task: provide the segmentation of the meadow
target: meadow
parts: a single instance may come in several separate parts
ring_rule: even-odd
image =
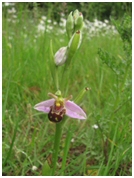
[[[78,103],[87,115],[87,120],[80,120],[67,118],[62,130],[62,136],[60,142],[60,148],[55,175],[76,176],[128,176],[132,175],[132,117],[132,113],[131,66],[131,52],[129,38],[127,35],[125,40],[118,31],[123,25],[117,22],[117,27],[106,19],[103,23],[95,18],[94,22],[90,23],[89,19],[85,19],[85,26],[83,30],[82,44],[72,59],[70,68],[62,78],[64,67],[61,66],[59,73],[59,82],[61,87],[61,91],[64,97],[73,96],[73,101],[84,88],[88,87],[89,89]],[[54,54],[61,46],[67,46],[68,40],[65,29],[66,17],[62,14],[60,24],[46,16],[42,12],[37,9],[31,11],[27,9],[18,11],[12,6],[8,9],[3,9],[2,26],[2,75],[3,81],[2,85],[3,89],[2,98],[3,105],[2,136],[2,153],[3,175],[12,176],[38,176],[45,175],[45,166],[48,166],[47,162],[51,162],[55,130],[55,123],[50,122],[47,115],[33,109],[34,105],[42,101],[49,99],[48,92],[55,93],[55,88],[51,72],[50,57],[49,53],[50,49],[50,41],[52,40]],[[130,20],[123,22],[127,27],[131,28]],[[63,160],[66,156],[66,163],[63,170],[61,169]],[[68,147],[68,153],[64,156],[64,148]]]

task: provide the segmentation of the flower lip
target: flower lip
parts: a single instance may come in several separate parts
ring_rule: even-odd
[[[62,118],[65,114],[66,115],[72,118],[81,119],[83,120],[87,118],[86,113],[76,104],[72,101],[68,100],[72,98],[72,96],[71,96],[67,98],[62,98],[60,95],[59,97],[53,94],[49,93],[49,96],[53,97],[53,99],[50,99],[42,102],[35,105],[34,108],[35,109],[39,111],[41,111],[45,113],[49,113],[49,117],[50,116],[50,112],[55,118],[56,120],[60,112],[62,114]],[[62,112],[62,109],[66,111],[64,112]],[[62,108],[61,109],[61,110],[58,109]],[[53,111],[52,109],[53,107]]]

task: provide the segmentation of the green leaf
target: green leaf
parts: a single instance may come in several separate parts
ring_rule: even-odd
[[[50,176],[51,174],[51,169],[47,161],[46,160],[42,168],[42,176]]]

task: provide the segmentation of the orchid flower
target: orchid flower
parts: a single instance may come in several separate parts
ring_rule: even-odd
[[[72,118],[82,119],[86,119],[86,113],[76,104],[72,101],[68,100],[72,98],[72,96],[68,97],[69,98],[64,98],[60,95],[55,95],[51,93],[49,93],[47,94],[53,98],[39,103],[34,106],[34,109],[41,111],[45,113],[48,113],[48,117],[50,121],[55,122],[59,122],[63,119],[64,115],[66,115]]]

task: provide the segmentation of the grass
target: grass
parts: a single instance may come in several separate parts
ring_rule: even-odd
[[[87,32],[85,32],[81,46],[74,58],[69,71],[70,75],[68,82],[64,76],[64,85],[62,88],[62,92],[65,97],[72,94],[74,99],[83,88],[88,87],[92,89],[85,94],[80,104],[88,116],[87,121],[81,121],[69,118],[66,122],[63,129],[58,162],[58,167],[56,175],[64,175],[68,176],[79,175],[117,176],[127,176],[132,174],[131,161],[131,130],[131,68],[128,71],[127,78],[123,77],[117,81],[117,75],[107,66],[100,59],[98,54],[98,48],[102,48],[114,56],[119,60],[124,58],[125,54],[123,50],[123,43],[119,35],[113,36],[97,36],[87,39]],[[47,32],[37,37],[38,14],[37,11],[34,17],[31,11],[19,11],[17,17],[18,22],[14,23],[8,21],[8,15],[2,17],[3,29],[2,49],[3,61],[3,151],[3,175],[13,176],[22,175],[33,175],[38,176],[43,174],[43,166],[52,153],[55,129],[55,124],[49,122],[47,115],[36,111],[33,108],[34,105],[44,100],[48,99],[48,92],[56,93],[50,71],[49,60],[49,50],[50,40],[53,40],[54,53],[61,47],[67,45],[67,36],[62,34],[56,35],[58,31],[58,27],[54,28],[51,33]],[[64,145],[70,150],[66,156],[66,165],[63,156]],[[96,123],[99,128],[95,130],[92,126]],[[37,167],[37,170],[32,170],[33,165]],[[61,72],[63,67],[59,72],[59,77],[62,77]],[[62,159],[65,166],[62,167]]]

